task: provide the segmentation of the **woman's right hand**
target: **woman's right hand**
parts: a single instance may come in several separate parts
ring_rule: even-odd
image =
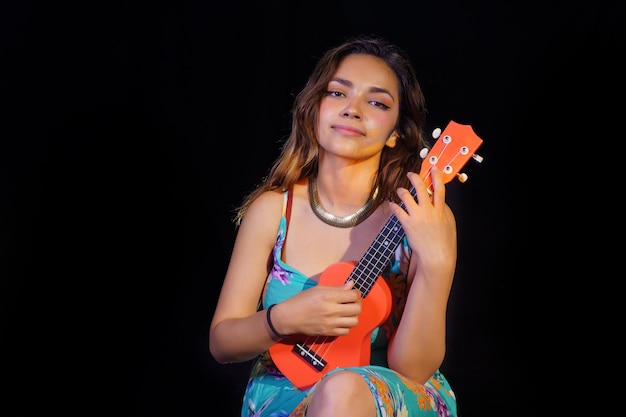
[[[314,336],[340,336],[345,335],[358,324],[358,317],[362,309],[361,294],[358,289],[353,288],[353,282],[349,281],[343,284],[335,286],[325,285],[318,285],[301,292],[291,298],[276,305],[271,312],[271,319],[273,325],[279,333],[288,335],[299,334]]]

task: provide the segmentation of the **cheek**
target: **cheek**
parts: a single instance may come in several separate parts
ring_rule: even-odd
[[[337,103],[332,101],[333,100],[322,99],[320,103],[319,110],[320,116],[334,114],[338,111],[338,107]]]
[[[379,112],[370,116],[370,124],[371,128],[370,131],[371,133],[376,132],[377,135],[381,135],[385,137],[385,140],[392,133],[395,128],[397,121],[397,116],[388,112]]]

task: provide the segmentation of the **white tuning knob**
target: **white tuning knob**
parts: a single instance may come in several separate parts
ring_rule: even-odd
[[[466,182],[468,178],[468,175],[464,173],[458,173],[457,176],[458,180],[462,183]]]
[[[432,132],[432,137],[435,139],[437,139],[440,135],[442,131],[441,128],[437,127]]]

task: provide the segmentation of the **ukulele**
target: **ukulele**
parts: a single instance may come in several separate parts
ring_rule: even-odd
[[[297,387],[302,390],[310,387],[329,371],[338,367],[362,366],[370,364],[371,338],[373,331],[387,319],[391,311],[392,303],[391,291],[384,279],[379,279],[383,270],[389,262],[405,233],[397,217],[393,214],[360,260],[340,262],[331,265],[322,272],[318,285],[342,285],[349,280],[353,280],[353,288],[360,290],[362,297],[362,309],[357,326],[351,329],[347,335],[339,336],[317,336],[293,335],[276,343],[269,348],[270,355],[277,368]],[[474,153],[482,143],[482,139],[476,135],[471,126],[450,121],[442,133],[439,127],[432,132],[437,141],[431,149],[425,148],[419,153],[423,160],[420,175],[432,195],[431,166],[437,166],[442,173],[444,183],[450,182],[456,175],[460,182],[467,181],[467,175],[457,172],[472,157],[478,162],[482,162],[482,157]],[[415,198],[417,192],[413,186],[410,191]]]

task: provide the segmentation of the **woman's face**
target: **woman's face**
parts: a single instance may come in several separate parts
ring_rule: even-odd
[[[326,95],[321,99],[318,127],[318,140],[323,152],[348,159],[361,160],[378,157],[384,146],[395,146],[396,136],[394,131],[399,113],[399,82],[393,70],[381,59],[367,54],[354,54],[346,56],[328,85]]]

